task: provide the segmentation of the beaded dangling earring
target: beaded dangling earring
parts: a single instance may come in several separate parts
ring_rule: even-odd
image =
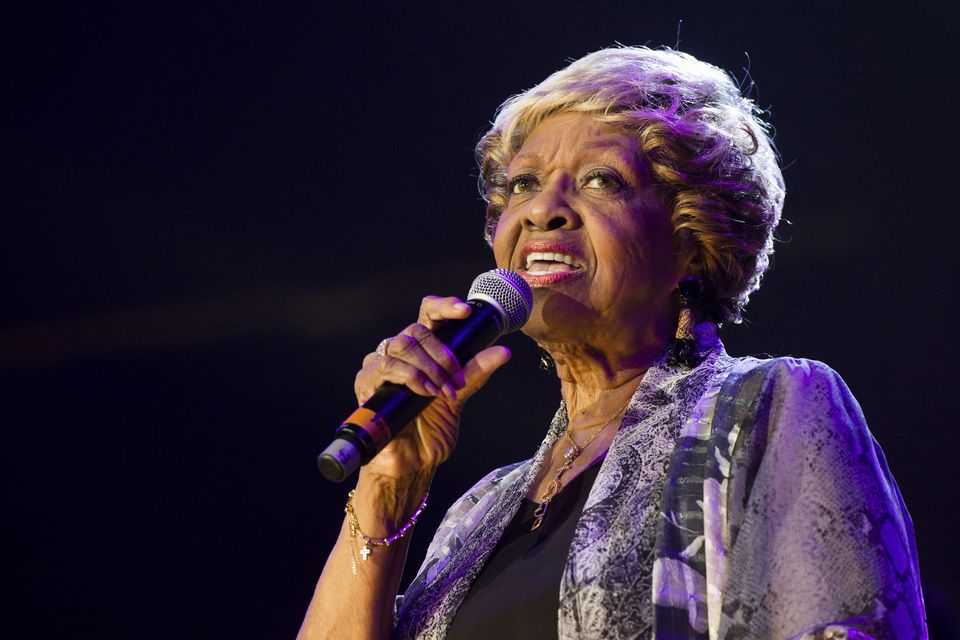
[[[539,349],[539,365],[541,370],[550,374],[556,374],[556,364],[550,353],[541,347]]]
[[[697,352],[697,339],[693,332],[695,321],[693,307],[702,294],[702,282],[692,277],[679,282],[677,286],[681,305],[676,336],[670,341],[668,362],[673,366],[695,367],[699,362],[700,358]]]

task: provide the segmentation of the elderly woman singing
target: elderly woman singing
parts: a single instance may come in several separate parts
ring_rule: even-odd
[[[462,367],[431,331],[449,320],[466,318],[471,308],[455,297],[426,297],[416,321],[366,357],[355,383],[361,403],[387,380],[437,400],[363,468],[301,629],[301,638],[666,638],[926,638],[912,521],[855,399],[837,374],[819,361],[729,357],[716,334],[719,322],[736,322],[767,266],[785,195],[781,172],[760,112],[724,71],[676,51],[615,47],[586,56],[505,103],[477,148],[487,209],[485,230],[498,266],[520,273],[533,290],[534,311],[522,331],[539,345],[561,383],[560,407],[532,459],[490,472],[450,508],[406,594],[396,597],[410,534],[398,539],[423,507],[435,472],[454,450],[463,405],[511,355],[504,346],[489,347]]]

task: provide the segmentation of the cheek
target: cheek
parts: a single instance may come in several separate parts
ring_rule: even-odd
[[[639,220],[606,229],[606,243],[605,252],[608,256],[608,266],[606,278],[613,280],[617,286],[630,282],[632,287],[641,282],[646,287],[658,289],[658,284],[671,281],[675,265],[675,255],[669,223],[665,224],[659,219],[648,214]]]
[[[507,216],[502,216],[495,230],[493,240],[493,250],[496,262],[498,268],[508,268],[510,267],[518,236],[516,225],[510,225]]]
[[[637,209],[633,217],[635,222],[633,233],[637,240],[639,250],[646,260],[659,264],[673,261],[675,250],[673,238],[673,231],[670,211],[658,203],[643,199],[635,205]]]
[[[677,268],[677,253],[672,224],[667,214],[658,218],[656,224],[650,224],[648,243],[651,259],[655,260],[671,272]]]

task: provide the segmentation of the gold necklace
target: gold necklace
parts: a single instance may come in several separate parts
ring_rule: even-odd
[[[629,398],[627,403],[611,418],[607,421],[582,445],[577,444],[572,435],[568,424],[563,434],[570,440],[572,445],[564,454],[564,462],[555,474],[541,496],[539,505],[534,513],[535,520],[530,531],[534,531],[540,527],[546,515],[552,500],[560,490],[562,477],[572,466],[574,462],[589,445],[611,424],[623,415],[629,403]]]

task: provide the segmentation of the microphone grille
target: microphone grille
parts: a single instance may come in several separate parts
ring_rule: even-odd
[[[528,319],[533,306],[532,292],[526,281],[518,274],[512,271],[504,269],[495,269],[481,274],[473,281],[467,299],[481,299],[492,303],[500,308],[503,312],[505,326],[502,333],[509,333],[517,330],[523,326]]]

